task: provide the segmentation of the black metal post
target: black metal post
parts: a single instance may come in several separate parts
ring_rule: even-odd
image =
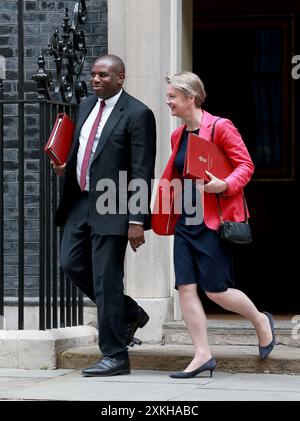
[[[72,308],[71,313],[71,324],[72,326],[76,326],[77,324],[77,300],[78,290],[74,283],[72,281],[72,297],[71,304]]]
[[[19,164],[18,181],[19,185],[18,198],[18,229],[19,233],[18,250],[18,276],[19,280],[18,291],[18,329],[24,329],[24,103],[20,102],[18,109],[18,127],[19,149]],[[18,0],[18,84],[19,100],[24,100],[24,39],[23,16],[23,0]]]
[[[45,210],[44,208],[45,218],[44,234],[45,240],[44,246],[45,260],[45,269],[46,299],[46,328],[49,329],[51,328],[51,309],[52,305],[51,276],[51,265],[52,261],[51,256],[52,252],[51,219],[51,183],[50,168],[49,159],[46,159],[44,163],[44,182],[43,186],[44,192],[44,202]],[[44,128],[44,144],[45,144],[49,136],[50,127],[48,122]],[[45,105],[46,111],[46,121],[49,122],[50,120],[50,106],[47,102]],[[45,153],[44,158],[45,160]]]
[[[52,240],[52,328],[58,328],[58,230],[54,223],[53,218],[54,213],[57,207],[58,190],[57,188],[58,182],[57,177],[54,171],[51,171],[51,180],[50,180],[52,188],[51,195],[51,212],[50,219],[51,217]],[[54,125],[57,113],[57,106],[53,105],[50,109],[50,116],[49,120],[52,128]]]
[[[3,103],[0,103],[0,318],[4,316],[4,236],[3,223],[4,219],[3,202],[4,197],[3,194],[3,183],[4,179],[3,174],[3,150],[4,146],[3,135],[3,126],[4,122],[3,115]],[[4,100],[3,99],[3,82],[0,78],[0,101]],[[0,329],[4,327],[0,326]]]
[[[59,268],[59,272],[60,290],[60,327],[64,327],[66,322],[65,305],[66,288],[65,287],[65,278],[61,268]],[[60,233],[59,239],[60,237],[60,242],[61,244],[62,234],[62,230],[60,230],[59,235]]]
[[[46,113],[46,101],[40,101],[40,158],[39,162],[40,166],[39,170],[40,174],[39,187],[40,192],[39,209],[39,221],[40,225],[39,229],[40,233],[39,244],[39,310],[39,326],[40,330],[44,330],[46,328],[45,317],[45,287],[46,271],[45,266],[46,262],[45,249],[45,223],[46,225],[45,206],[47,205],[44,200],[44,191],[45,169],[45,158],[44,149],[45,139]]]
[[[19,188],[18,193],[18,229],[19,233],[18,240],[18,298],[18,329],[20,330],[24,329],[24,103],[20,103],[18,107],[18,127],[19,149],[18,181]]]
[[[65,278],[66,282],[65,285],[66,298],[65,296],[66,302],[66,326],[68,327],[72,326],[71,313],[71,297],[72,287],[71,280],[70,280],[67,278]]]
[[[78,295],[78,323],[79,325],[83,325],[84,323],[84,311],[83,295],[82,291],[79,290]]]

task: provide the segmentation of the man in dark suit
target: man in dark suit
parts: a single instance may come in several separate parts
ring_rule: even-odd
[[[150,209],[151,181],[154,177],[154,170],[156,147],[156,127],[153,112],[145,105],[121,89],[125,78],[125,67],[123,61],[118,57],[111,54],[97,58],[92,67],[91,75],[94,94],[81,102],[78,112],[78,117],[68,162],[63,166],[52,165],[57,174],[64,177],[62,196],[55,217],[56,224],[64,227],[61,249],[61,265],[65,275],[77,284],[97,305],[99,333],[99,345],[103,358],[94,365],[83,370],[83,376],[107,376],[130,373],[127,345],[132,341],[135,331],[145,325],[149,319],[147,313],[131,298],[123,294],[124,258],[128,240],[134,252],[144,243],[144,230],[150,229]],[[147,185],[147,193],[148,206],[133,212],[130,203],[133,193],[125,191],[119,184],[124,184],[125,173],[125,190],[130,182],[140,180]],[[110,193],[103,186],[107,180],[115,186]],[[111,208],[103,206],[102,196],[106,197],[106,204],[114,203]],[[126,209],[124,213],[124,199]]]

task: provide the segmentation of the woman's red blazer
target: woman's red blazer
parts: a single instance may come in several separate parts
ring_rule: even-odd
[[[214,143],[218,144],[226,154],[230,161],[234,169],[230,175],[224,179],[227,184],[227,190],[220,195],[220,204],[224,220],[237,221],[241,221],[245,220],[243,197],[242,193],[243,189],[250,180],[254,170],[254,165],[242,138],[237,129],[230,120],[222,118],[216,122],[214,136]],[[182,135],[186,125],[182,125],[172,133],[171,140],[172,153],[165,169],[159,183],[152,215],[152,228],[158,235],[170,235],[174,234],[176,222],[180,215],[175,213],[173,204],[174,198],[174,194],[167,191],[165,184],[177,178],[181,178],[178,173],[175,166],[175,159],[178,152]],[[220,220],[217,204],[216,194],[204,193],[204,221],[207,227],[215,230],[219,228]],[[211,141],[211,133],[213,124],[218,117],[212,115],[204,110],[204,112],[199,135]],[[162,212],[161,205],[163,201],[170,201],[170,209],[167,213]]]

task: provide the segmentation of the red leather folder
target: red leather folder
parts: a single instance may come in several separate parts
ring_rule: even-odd
[[[233,170],[233,168],[227,157],[221,148],[216,144],[206,139],[200,137],[190,132],[188,139],[183,175],[184,177],[194,179],[202,179],[205,181],[210,181],[209,177],[206,175],[205,171],[207,170],[218,178],[223,179],[227,177]]]
[[[66,162],[71,148],[73,135],[75,126],[73,122],[65,112],[58,114],[53,128],[44,150],[50,157],[54,161],[56,165],[62,165]]]

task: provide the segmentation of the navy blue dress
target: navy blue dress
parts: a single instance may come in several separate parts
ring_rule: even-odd
[[[194,182],[190,191],[183,191],[182,198],[182,213],[178,220],[175,228],[174,249],[175,287],[187,284],[198,284],[204,291],[211,292],[223,292],[234,285],[232,278],[232,246],[220,240],[219,236],[216,231],[208,228],[203,221],[203,217],[196,225],[191,223],[191,218],[195,223],[195,213],[189,213],[197,202],[197,211],[199,214],[199,206],[202,208],[201,204],[200,195]],[[179,174],[182,175],[183,171],[189,131],[185,130],[182,135],[181,144],[175,160],[175,165]],[[198,134],[199,130],[192,132]],[[202,209],[200,209],[200,213],[202,216]]]

